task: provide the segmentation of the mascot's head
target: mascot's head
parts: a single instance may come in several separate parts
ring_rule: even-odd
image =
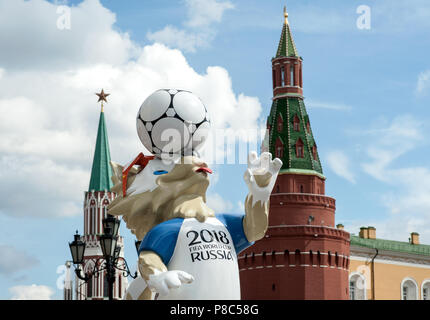
[[[108,208],[109,215],[122,215],[127,226],[140,241],[152,227],[162,222],[176,217],[189,218],[193,217],[203,222],[208,216],[214,216],[214,211],[206,206],[206,191],[209,185],[209,179],[208,174],[213,173],[202,160],[194,156],[185,156],[174,162],[167,162],[157,158],[150,160],[143,170],[139,172],[135,169],[130,170],[128,176],[125,197],[123,193],[122,179],[123,167],[115,163],[111,163],[114,174],[112,178],[114,185],[111,191],[116,192],[118,195]]]

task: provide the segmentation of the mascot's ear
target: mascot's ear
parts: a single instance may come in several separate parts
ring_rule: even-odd
[[[113,172],[112,181],[114,185],[116,185],[122,182],[122,178],[123,166],[119,165],[119,164],[112,161],[111,160],[110,164]]]

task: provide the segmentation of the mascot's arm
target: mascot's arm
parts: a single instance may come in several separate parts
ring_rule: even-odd
[[[193,276],[183,271],[177,270],[168,271],[168,270],[159,255],[151,251],[142,251],[139,256],[139,270],[142,276],[146,281],[149,289],[163,296],[167,295],[171,289],[178,288],[185,283],[190,283],[195,280]]]
[[[260,158],[252,151],[248,158],[248,168],[244,175],[244,179],[247,184],[249,191],[245,201],[245,216],[243,220],[243,225],[245,234],[249,242],[256,241],[264,237],[268,226],[268,215],[269,199],[279,171],[282,166],[282,161],[276,157],[272,162],[272,155],[267,152],[263,153]]]
[[[163,272],[167,271],[167,268],[163,262],[159,255],[154,252],[150,251],[142,251],[139,255],[139,270],[142,277],[147,281],[149,280],[149,276],[158,272]]]

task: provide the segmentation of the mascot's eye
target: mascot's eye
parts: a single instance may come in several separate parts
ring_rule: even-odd
[[[165,170],[156,170],[158,171],[154,171],[153,174],[156,175],[161,175],[166,174],[169,172]]]

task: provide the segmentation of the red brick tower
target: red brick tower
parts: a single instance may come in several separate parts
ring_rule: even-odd
[[[284,8],[285,21],[276,57],[272,59],[273,81],[273,103],[267,123],[268,133],[262,148],[268,150],[284,162],[270,199],[269,227],[266,236],[251,247],[240,254],[239,259],[242,299],[348,299],[349,233],[335,227],[335,199],[325,195],[325,180],[304,102],[302,85],[302,59],[298,54],[292,36],[288,20],[288,14]]]

